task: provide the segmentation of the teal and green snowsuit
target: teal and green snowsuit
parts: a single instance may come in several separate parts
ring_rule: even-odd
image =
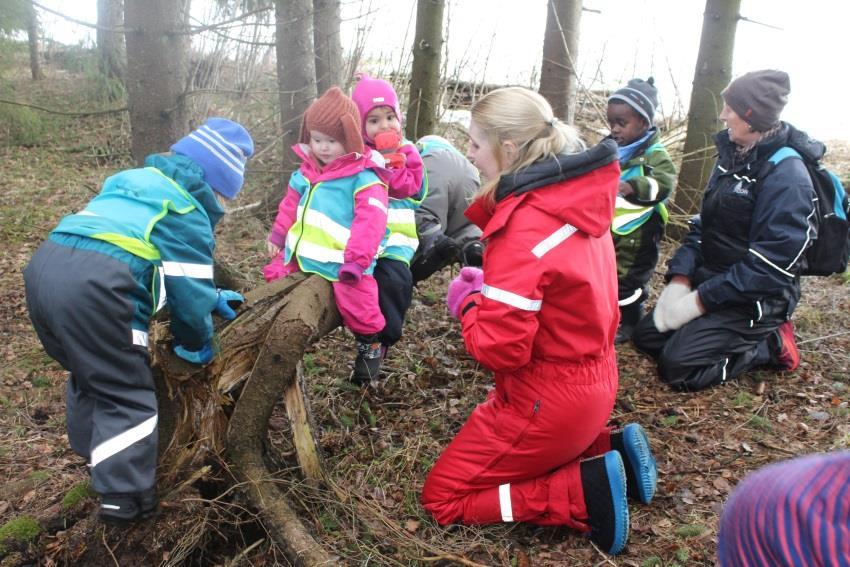
[[[639,314],[639,306],[646,297],[646,286],[658,262],[660,242],[669,216],[665,204],[672,192],[676,181],[676,168],[664,146],[659,141],[657,129],[653,128],[650,137],[636,150],[631,158],[621,164],[621,180],[630,184],[634,192],[627,197],[617,196],[615,214],[611,227],[617,259],[619,302],[621,310],[630,306]]]

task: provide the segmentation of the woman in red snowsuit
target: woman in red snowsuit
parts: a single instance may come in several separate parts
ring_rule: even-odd
[[[627,475],[632,495],[647,503],[655,492],[656,468],[645,434],[637,423],[615,431],[606,427],[615,399],[619,379],[613,342],[618,323],[617,278],[613,245],[609,230],[619,178],[617,145],[609,140],[587,150],[572,128],[554,118],[550,105],[538,94],[523,88],[505,88],[487,94],[473,107],[468,158],[480,169],[486,183],[466,214],[482,231],[487,243],[482,270],[465,267],[449,288],[447,300],[451,312],[461,320],[466,348],[479,362],[494,371],[495,388],[474,411],[428,475],[422,494],[423,505],[442,525],[458,521],[469,524],[522,521],[543,525],[565,525],[586,533],[609,554],[620,553],[628,537]]]

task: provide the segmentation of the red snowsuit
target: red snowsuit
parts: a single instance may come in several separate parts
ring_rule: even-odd
[[[461,305],[461,321],[466,348],[480,363],[494,371],[495,386],[484,403],[480,404],[438,460],[427,479],[422,494],[423,505],[442,525],[458,521],[469,524],[522,521],[545,525],[565,525],[585,532],[589,529],[578,460],[608,446],[606,424],[615,400],[618,378],[613,342],[619,319],[615,255],[610,230],[619,178],[616,145],[605,142],[585,152],[540,161],[516,174],[501,178],[492,215],[479,201],[472,204],[465,215],[482,228],[487,244],[483,265],[485,283],[480,293],[470,295]]]

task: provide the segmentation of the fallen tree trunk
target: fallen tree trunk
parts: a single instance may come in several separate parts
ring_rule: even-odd
[[[246,293],[246,303],[235,320],[219,329],[219,353],[213,363],[201,368],[185,363],[172,354],[165,325],[156,325],[153,367],[160,401],[160,433],[162,450],[159,473],[159,486],[173,487],[206,465],[214,464],[231,471],[234,481],[244,487],[244,493],[276,544],[298,565],[319,565],[337,562],[336,558],[323,549],[302,523],[275,482],[274,471],[269,470],[264,457],[267,445],[269,420],[276,403],[283,397],[289,415],[299,464],[306,480],[320,482],[324,475],[308,402],[305,395],[301,367],[305,348],[341,324],[329,282],[319,277],[296,274]]]

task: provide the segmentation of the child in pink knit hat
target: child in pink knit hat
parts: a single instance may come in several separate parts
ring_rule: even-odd
[[[387,186],[389,196],[387,245],[380,253],[373,273],[378,285],[379,303],[386,322],[384,329],[374,337],[373,347],[381,353],[380,357],[358,357],[352,378],[357,384],[377,379],[381,361],[389,346],[400,340],[405,316],[411,301],[413,283],[409,265],[418,246],[414,212],[427,194],[427,181],[422,160],[414,144],[403,139],[401,129],[402,117],[396,92],[388,82],[361,74],[351,96],[360,112],[363,143],[371,150],[372,161],[379,165],[373,169]]]

